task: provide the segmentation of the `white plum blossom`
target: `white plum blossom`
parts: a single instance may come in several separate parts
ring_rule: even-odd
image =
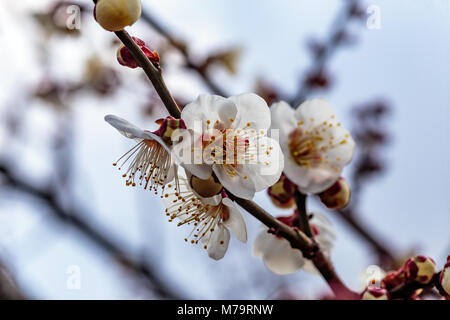
[[[184,240],[193,244],[197,244],[200,242],[207,251],[210,258],[217,260],[223,258],[228,248],[230,237],[230,230],[240,242],[247,242],[247,230],[244,218],[234,201],[228,198],[224,191],[214,196],[206,198],[200,197],[192,187],[192,182],[191,178],[196,178],[188,173],[185,175],[180,169],[179,178],[179,188],[177,189],[174,184],[169,183],[166,187],[163,198],[166,208],[165,212],[169,218],[169,222],[178,221],[178,226],[189,225],[192,229],[189,235]],[[210,182],[206,181],[208,187]]]
[[[264,229],[260,232],[255,241],[253,247],[253,256],[262,258],[266,267],[272,272],[280,275],[284,275],[293,273],[300,269],[309,272],[314,273],[318,272],[312,262],[304,257],[300,250],[292,248],[288,240],[276,234],[270,229],[263,227]],[[310,225],[315,239],[323,253],[329,257],[333,248],[333,243],[336,237],[334,229],[331,223],[325,215],[318,213],[314,213],[310,215]],[[288,217],[280,217],[277,219],[294,228],[293,222],[296,214]]]
[[[297,185],[302,192],[315,194],[324,191],[333,185],[340,176],[342,170],[352,159],[355,147],[355,143],[348,131],[341,126],[337,119],[332,106],[319,98],[303,102],[295,111],[285,102],[279,102],[271,106],[272,122],[272,128],[279,129],[279,141],[285,157],[285,163],[284,172],[289,179]]]
[[[181,117],[192,137],[191,139],[183,139],[179,146],[188,154],[188,159],[183,160],[183,166],[194,175],[201,179],[209,179],[213,174],[228,191],[241,198],[252,199],[255,193],[264,189],[277,182],[282,172],[284,164],[284,158],[277,141],[266,136],[271,122],[270,111],[265,101],[256,94],[243,94],[228,98],[205,94],[199,96],[196,100],[186,106],[182,111]]]
[[[153,132],[140,129],[129,122],[119,117],[112,115],[106,115],[105,120],[127,138],[137,141],[137,144],[116,161],[113,165],[118,167],[120,171],[124,165],[128,163],[128,168],[124,170],[123,177],[126,178],[126,185],[135,187],[137,182],[146,189],[153,190],[156,194],[159,187],[163,189],[166,183],[175,179],[176,185],[178,184],[177,169],[177,165],[171,152],[171,135],[173,131],[179,128],[185,128],[182,121],[169,117],[159,120],[160,128]]]

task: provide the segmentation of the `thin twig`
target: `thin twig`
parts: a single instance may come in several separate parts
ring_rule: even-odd
[[[309,218],[306,206],[307,195],[303,194],[298,190],[294,193],[297,209],[296,220],[300,228],[313,242],[318,248],[317,253],[311,257],[306,257],[310,258],[315,266],[326,280],[336,296],[342,299],[357,299],[358,295],[349,289],[342,281],[336,273],[332,264],[326,256],[320,249],[314,240],[314,236],[310,225]]]
[[[359,0],[348,0],[346,3],[344,8],[337,17],[332,29],[331,33],[327,41],[320,52],[317,56],[313,64],[307,74],[315,74],[323,72],[330,57],[334,54],[340,43],[342,34],[345,32],[345,28],[348,21],[351,15],[351,8],[358,5]],[[297,92],[297,94],[290,100],[290,104],[295,108],[303,102],[311,92],[311,88],[307,84],[303,83]]]
[[[296,218],[298,222],[300,228],[308,237],[312,238],[313,234],[309,223],[309,219],[306,207],[306,202],[307,196],[297,190],[294,194],[294,196],[297,208],[297,214]]]
[[[345,208],[347,209],[340,210],[338,216],[342,219],[349,225],[353,228],[354,231],[373,247],[382,259],[386,266],[392,268],[396,268],[398,262],[396,258],[393,253],[389,250],[387,246],[385,245],[364,227],[358,219],[356,214],[353,213],[353,209],[349,208]]]
[[[142,68],[158,94],[164,104],[170,115],[176,118],[179,118],[181,114],[180,110],[177,104],[167,88],[161,74],[161,70],[155,67],[151,61],[147,57],[126,31],[119,31],[115,33],[122,42],[130,51],[133,56],[138,62]]]

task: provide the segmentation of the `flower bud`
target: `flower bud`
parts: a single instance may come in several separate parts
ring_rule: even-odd
[[[128,67],[134,69],[140,66],[131,53],[128,48],[121,44],[117,52],[117,59],[120,64]],[[146,45],[146,43],[140,39],[135,37],[131,37],[134,41],[140,48],[151,62],[154,64],[158,64],[160,60],[159,59],[159,54],[155,51],[152,52]]]
[[[436,265],[433,259],[425,256],[417,256],[410,259],[405,262],[404,268],[406,275],[408,281],[414,281],[418,282],[422,284],[426,284],[430,282],[433,278],[436,271]]]
[[[195,176],[192,176],[190,182],[191,188],[200,196],[204,198],[209,198],[214,196],[218,194],[223,190],[223,186],[218,182],[214,178],[212,175],[209,179],[204,180],[200,179]]]
[[[361,295],[361,300],[389,300],[389,293],[386,289],[373,286],[368,286],[365,290]]]
[[[182,119],[177,119],[171,116],[168,116],[168,117],[156,120],[156,123],[160,125],[160,126],[157,131],[152,132],[157,135],[163,139],[167,144],[171,146],[173,144],[172,137],[173,134],[175,130],[182,129],[186,129],[186,125]]]
[[[386,289],[389,291],[395,290],[397,288],[405,284],[406,282],[406,276],[405,272],[403,268],[400,269],[396,271],[392,271],[388,272],[386,276],[382,279],[381,283],[381,287]]]
[[[277,207],[284,208],[292,208],[295,204],[295,200],[293,196],[296,190],[296,185],[292,182],[283,174],[282,174],[279,180],[275,184],[268,188],[267,192],[272,201]]]
[[[440,285],[442,290],[439,291],[441,291],[448,297],[450,297],[450,256],[449,256],[445,265],[441,273],[440,272],[439,283]]]
[[[123,30],[126,26],[130,26],[134,24],[139,18],[141,14],[141,0],[99,0],[95,6],[94,11],[94,16],[97,22],[105,29],[109,31],[118,31]]]
[[[330,209],[337,210],[343,209],[349,203],[351,195],[351,191],[349,186],[346,180],[342,177],[340,177],[337,182],[328,189],[319,194],[319,198],[324,205]]]

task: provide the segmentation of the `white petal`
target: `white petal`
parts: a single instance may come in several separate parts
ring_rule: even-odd
[[[300,251],[292,248],[287,240],[280,238],[276,237],[275,235],[267,234],[269,238],[265,241],[265,245],[263,257],[266,267],[271,271],[277,274],[282,275],[290,274],[295,272],[303,266],[305,262],[305,259]]]
[[[197,165],[199,164],[182,164],[183,167],[191,173],[197,177],[203,180],[206,180],[210,178],[212,173],[212,169],[210,165],[203,164]]]
[[[305,263],[302,267],[302,270],[307,272],[313,274],[317,275],[320,274],[320,273],[314,265],[312,261],[307,259],[305,259]]]
[[[326,121],[332,121],[335,115],[333,108],[327,101],[320,99],[311,99],[313,100],[308,100],[304,102],[299,106],[295,112],[296,117],[298,121],[304,121],[306,126],[309,126],[309,124],[314,124],[318,125]]]
[[[308,168],[304,166],[301,166],[294,161],[290,155],[285,157],[284,167],[284,171],[287,177],[298,186],[301,191],[305,193],[309,193],[316,194],[321,192],[327,189],[333,185],[340,176],[340,171],[331,170],[319,168]]]
[[[236,109],[233,102],[223,97],[215,95],[201,94],[196,100],[189,104],[182,110],[181,117],[184,121],[187,127],[192,129],[198,127],[200,121],[201,123],[201,131],[206,130],[206,121],[208,120],[214,123],[215,121],[220,119],[219,110],[222,117],[228,114],[229,110]]]
[[[246,223],[243,216],[241,212],[236,205],[235,202],[228,198],[222,198],[222,202],[228,209],[229,213],[229,217],[225,222],[224,220],[224,225],[229,229],[230,229],[234,236],[240,241],[246,243],[247,241],[247,230]]]
[[[339,168],[342,168],[348,164],[352,160],[354,153],[356,144],[350,134],[347,130],[341,127],[334,127],[330,132],[334,137],[334,141],[339,144],[335,147],[330,149],[325,153],[330,161],[330,165],[333,165]]]
[[[287,145],[290,133],[297,127],[297,122],[294,109],[291,108],[290,105],[283,101],[278,103],[273,104],[270,108],[271,114],[271,130],[279,130],[279,141],[280,145]]]
[[[220,182],[224,187],[226,189],[234,195],[241,198],[249,200],[253,199],[255,192],[255,187],[252,180],[248,178],[246,179],[238,175],[232,177],[227,173],[222,165],[214,164],[213,166],[213,170]],[[235,169],[236,171],[241,170],[243,165],[238,165]]]
[[[252,179],[255,186],[255,191],[258,192],[274,184],[279,180],[284,168],[284,156],[279,144],[274,139],[267,137],[260,137],[256,142],[258,150],[260,150],[257,157],[258,163],[257,165],[253,164],[246,165],[243,170],[243,174],[246,174],[247,167],[249,169],[248,176]]]
[[[227,228],[225,228],[222,224],[218,224],[212,233],[211,238],[207,245],[207,249],[209,257],[215,260],[219,260],[223,258],[227,250],[230,238],[230,233]],[[223,241],[223,244],[220,243]]]
[[[237,107],[237,111],[236,122],[232,124],[234,128],[246,128],[248,123],[252,124],[249,128],[257,130],[268,130],[271,122],[270,111],[268,106],[264,99],[257,95],[252,93],[246,93],[239,95],[230,97],[229,100],[233,101]]]
[[[261,224],[262,230],[257,236],[253,244],[252,254],[256,257],[263,257],[265,245],[266,245],[266,240],[271,239],[268,237],[273,235],[268,234],[268,228]]]
[[[320,213],[313,213],[313,217],[310,222],[316,226],[319,232],[319,233],[316,239],[319,245],[322,249],[327,255],[331,254],[334,244],[335,239],[336,241],[336,233],[334,228],[330,220],[324,215]]]
[[[143,139],[143,137],[144,131],[122,118],[112,115],[108,115],[104,118],[106,122],[107,122],[120,132],[121,134],[130,139]]]

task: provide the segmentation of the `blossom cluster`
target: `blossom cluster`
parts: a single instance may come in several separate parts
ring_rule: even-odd
[[[169,117],[157,121],[159,128],[154,131],[143,130],[123,119],[112,115],[105,116],[105,120],[127,138],[134,140],[138,143],[114,163],[123,173],[127,186],[140,186],[161,195],[166,206],[166,213],[170,221],[178,221],[178,226],[191,225],[193,230],[185,240],[193,244],[202,243],[211,258],[218,259],[223,257],[227,249],[231,231],[242,243],[247,241],[246,223],[236,204],[230,199],[228,195],[251,200],[258,191],[267,190],[274,203],[284,208],[292,208],[295,192],[316,194],[328,208],[342,208],[349,200],[349,187],[340,175],[343,168],[351,160],[355,145],[348,131],[341,127],[331,106],[326,102],[318,99],[305,102],[295,110],[282,102],[269,107],[262,98],[251,92],[227,98],[203,94],[183,108],[180,119]],[[299,250],[293,250],[288,242],[274,231],[265,227],[255,241],[254,254],[263,258],[268,269],[279,274],[293,273],[300,268],[315,271],[312,265]],[[312,213],[310,222],[316,241],[327,256],[331,253],[335,234],[330,222],[325,216],[319,213]],[[301,229],[298,223],[298,214],[295,210],[291,216],[277,219],[293,228]]]
[[[113,164],[121,170],[126,186],[139,186],[152,191],[163,199],[168,220],[180,226],[190,226],[190,231],[184,239],[188,243],[202,245],[211,259],[220,260],[226,255],[231,235],[244,244],[248,239],[247,226],[243,215],[233,198],[251,200],[257,192],[265,190],[276,207],[291,210],[291,215],[277,217],[278,222],[299,232],[304,232],[325,258],[330,257],[336,235],[330,220],[322,213],[306,211],[298,205],[299,198],[305,200],[307,195],[314,195],[330,210],[342,210],[350,201],[351,189],[341,172],[351,161],[355,151],[355,143],[349,131],[343,127],[330,103],[321,99],[308,100],[297,106],[291,106],[282,100],[268,105],[264,99],[251,92],[226,98],[216,95],[203,94],[183,108],[179,119],[170,116],[156,121],[158,127],[155,131],[144,130],[117,116],[107,115],[105,120],[127,138],[137,143]],[[400,269],[387,273],[376,286],[376,281],[366,287],[359,297],[364,300],[389,300],[402,292],[403,298],[416,299],[423,288],[433,284],[446,299],[450,299],[450,258],[442,271],[437,274],[435,261],[425,256],[417,256],[406,261]],[[279,234],[279,230],[263,226],[253,245],[253,255],[262,259],[269,270],[280,275],[290,274],[300,269],[313,273],[319,272],[313,262]],[[94,12],[95,19],[106,31],[119,31],[137,21],[141,13],[141,0],[97,0]],[[139,38],[131,37],[134,43],[157,70],[161,71],[159,53],[150,50],[146,43]],[[141,66],[127,46],[121,45],[117,52],[117,61],[122,65],[133,69]]]

